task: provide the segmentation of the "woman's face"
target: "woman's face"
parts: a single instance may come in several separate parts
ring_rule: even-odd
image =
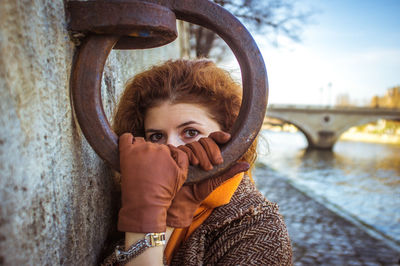
[[[215,120],[211,118],[206,108],[200,105],[183,103],[171,104],[166,101],[160,105],[147,110],[144,120],[145,136],[147,141],[163,144],[170,144],[174,146],[177,146],[196,141],[202,137],[207,137],[210,133],[221,130],[220,126]]]

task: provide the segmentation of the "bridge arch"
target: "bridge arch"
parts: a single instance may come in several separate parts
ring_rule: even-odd
[[[275,115],[273,116],[268,115],[268,117],[278,119],[283,122],[286,123],[294,125],[305,137],[309,146],[310,146],[310,143],[312,143],[312,138],[310,134],[300,125],[293,121],[290,121],[285,118],[284,117]]]
[[[268,112],[267,115],[268,117],[278,119],[286,123],[292,124],[293,125],[304,135],[306,139],[308,144],[308,148],[312,148],[315,147],[315,141],[313,136],[312,135],[313,132],[312,131],[308,126],[304,124],[300,121],[294,120],[294,119],[287,116],[288,115],[281,114],[277,114],[275,113],[271,115]]]
[[[386,119],[383,117],[379,118],[375,117],[371,117],[369,118],[361,119],[356,122],[355,123],[351,125],[349,124],[337,131],[338,138],[340,138],[340,136],[351,128],[354,127],[364,125],[371,123],[376,122],[381,119],[388,120],[392,120],[397,121],[394,119]]]
[[[332,149],[334,145],[343,133],[352,127],[369,123],[374,122],[380,119],[391,120],[400,120],[400,110],[386,109],[360,108],[353,107],[353,108],[314,107],[288,106],[271,105],[267,111],[267,117],[275,118],[294,125],[303,133],[307,140],[308,144],[308,148],[325,149]]]

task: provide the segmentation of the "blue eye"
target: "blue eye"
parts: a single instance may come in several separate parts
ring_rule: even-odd
[[[184,132],[185,139],[186,138],[193,138],[199,135],[201,133],[198,130],[194,129],[186,129]]]
[[[163,137],[163,134],[161,133],[154,133],[150,135],[149,138],[150,141],[155,143],[160,142]]]

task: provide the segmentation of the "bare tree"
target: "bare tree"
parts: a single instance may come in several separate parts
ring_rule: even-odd
[[[295,0],[214,0],[214,2],[222,6],[228,10],[240,20],[251,32],[265,35],[272,44],[277,45],[276,36],[280,34],[294,41],[299,41],[302,27],[313,13],[313,11],[309,11],[299,10],[295,4]],[[213,32],[205,28],[192,24],[190,25],[191,43],[191,49],[197,57],[209,57],[214,49],[218,51],[215,53],[216,61],[221,60],[227,48],[223,41]]]

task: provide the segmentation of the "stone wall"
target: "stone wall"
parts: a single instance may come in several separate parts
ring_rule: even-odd
[[[65,2],[58,0],[2,0],[0,6],[0,208],[0,265],[95,265],[99,259],[108,234],[115,229],[115,216],[118,210],[119,197],[118,186],[113,179],[113,173],[93,151],[86,141],[73,117],[70,104],[69,85],[71,66],[75,48],[69,37],[64,8]],[[155,49],[139,51],[113,51],[109,57],[104,73],[103,84],[103,100],[106,112],[110,115],[127,78],[150,65],[166,59],[180,57],[184,41],[178,40],[170,45]]]

